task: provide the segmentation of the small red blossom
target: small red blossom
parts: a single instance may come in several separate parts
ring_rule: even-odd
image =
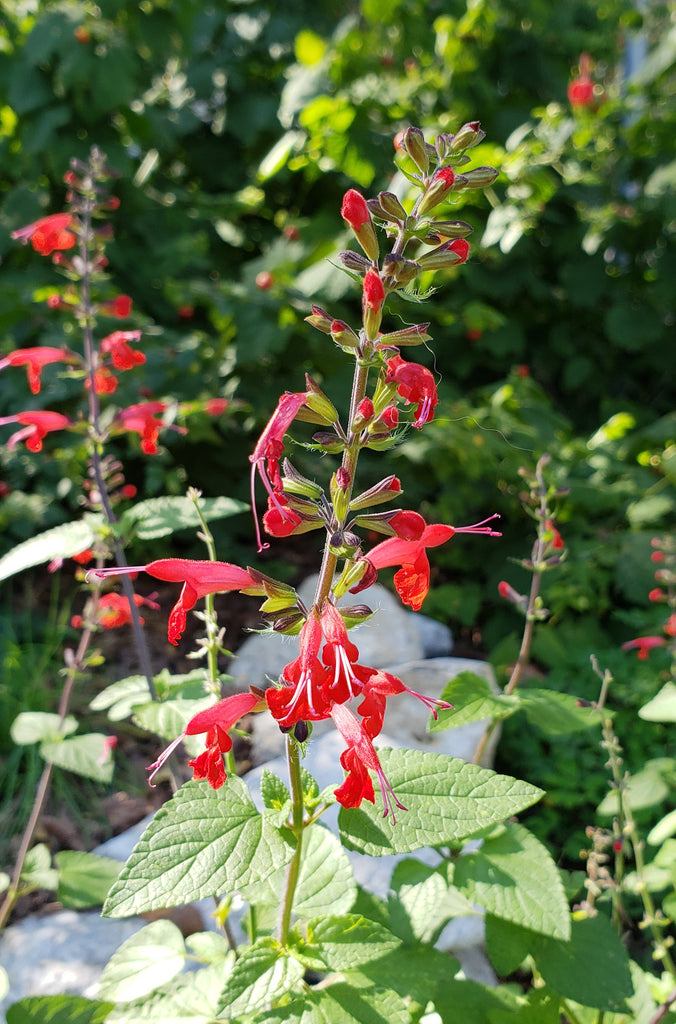
[[[21,424],[22,428],[11,435],[6,445],[10,451],[21,441],[25,441],[26,447],[33,452],[38,452],[42,450],[42,442],[47,433],[58,430],[64,429],[71,425],[71,421],[65,416],[59,413],[46,410],[42,411],[27,411],[4,417],[0,417],[0,426],[15,423]]]
[[[77,554],[72,556],[71,558],[79,564],[84,565],[91,561],[94,556],[93,552],[91,548],[88,548]]]
[[[274,278],[271,272],[267,271],[260,271],[255,278],[255,285],[260,290],[266,291],[272,288],[274,282]]]
[[[68,229],[76,224],[70,212],[47,216],[11,233],[11,238],[20,240],[25,243],[30,242],[34,250],[42,255],[49,255],[56,250],[69,250],[76,244],[76,235]]]
[[[363,285],[363,306],[365,310],[371,310],[377,313],[381,310],[385,300],[385,292],[383,284],[379,274],[377,270],[370,268],[365,275]]]
[[[158,559],[144,566],[124,567],[114,567],[92,570],[92,574],[100,578],[104,578],[110,575],[124,575],[144,571],[156,579],[166,582],[182,582],[183,586],[178,600],[174,606],[168,620],[168,640],[176,646],[186,626],[187,612],[193,608],[198,600],[209,594],[245,589],[254,585],[254,581],[247,571],[233,564],[224,562],[191,560],[176,558]]]
[[[78,360],[77,356],[64,347],[60,348],[47,346],[38,346],[13,351],[0,360],[0,371],[8,366],[26,366],[29,386],[32,394],[40,393],[41,381],[41,373],[44,366],[56,362],[72,363]]]
[[[519,364],[516,369],[517,376],[524,378],[528,378],[531,373],[529,365],[525,364]]]
[[[664,637],[656,636],[644,636],[627,641],[620,646],[623,651],[636,649],[639,660],[647,660],[650,652],[653,648],[667,645]]]
[[[150,786],[155,775],[186,736],[206,734],[206,748],[204,752],[188,762],[196,780],[206,779],[212,789],[218,789],[227,781],[222,755],[232,749],[232,742],[229,732],[244,715],[264,709],[265,705],[261,698],[251,693],[243,693],[228,697],[209,708],[196,714],[188,723],[183,733],[170,744],[155,762],[148,767]]]
[[[567,91],[568,99],[572,107],[591,107],[594,103],[594,84],[591,78],[590,73],[592,66],[592,61],[590,55],[583,52],[580,56],[579,65],[580,75],[569,83]]]
[[[99,601],[96,616],[97,623],[104,629],[116,629],[133,623],[129,602],[124,594],[109,593],[102,596]],[[156,610],[161,607],[151,598],[135,594],[133,600],[136,607],[146,606]],[[71,625],[78,629],[82,624],[82,617],[74,616],[71,620]],[[145,625],[144,620],[140,617],[140,624]]]
[[[473,526],[459,528],[443,524],[426,524],[422,516],[412,511],[403,511],[394,516],[388,524],[396,531],[397,536],[387,538],[368,552],[367,559],[375,570],[396,565],[402,566],[394,577],[395,587],[403,603],[418,612],[429,590],[430,578],[430,566],[426,553],[426,548],[438,546],[448,541],[457,533],[472,533],[501,536],[485,524],[496,518],[496,514]],[[350,591],[354,593],[363,588],[361,583]]]
[[[184,304],[177,308],[177,312],[179,319],[184,320],[189,320],[193,318],[194,314],[194,307],[188,304]]]
[[[292,535],[302,521],[301,516],[289,507],[288,502],[284,495],[280,493],[268,497],[268,508],[263,517],[263,526],[266,533],[271,536],[278,538]]]
[[[362,195],[354,189],[350,189],[345,193],[341,208],[341,215],[352,230],[366,255],[372,261],[377,261],[379,254],[379,247],[370,212],[366,201]]]
[[[296,393],[285,392],[280,398],[277,406],[261,434],[249,459],[251,466],[251,497],[259,553],[270,545],[263,544],[258,521],[255,510],[255,477],[257,472],[282,519],[287,514],[277,495],[281,490],[281,477],[279,471],[279,460],[283,452],[283,438],[301,408],[307,400],[308,392]]]
[[[300,631],[300,655],[285,667],[280,678],[280,686],[266,689],[267,704],[274,718],[284,728],[290,728],[300,721],[318,721],[327,718],[330,712],[328,693],[332,680],[331,672],[320,662],[319,653],[323,638],[322,628],[319,619],[311,613]]]
[[[129,317],[132,307],[132,301],[130,297],[126,295],[118,295],[115,299],[105,302],[100,305],[100,312],[104,315],[113,316],[119,319],[125,319]]]
[[[158,450],[157,444],[160,429],[171,429],[185,435],[188,429],[165,423],[163,419],[158,418],[160,413],[165,412],[168,408],[168,404],[161,401],[134,404],[117,413],[114,423],[121,430],[137,433],[141,438],[141,448],[144,453],[151,455],[157,454]]]
[[[650,557],[652,562],[656,563],[660,563],[664,561],[665,557],[664,552],[660,550],[656,550],[651,553]]]
[[[369,736],[354,715],[343,705],[337,704],[332,708],[331,715],[347,746],[340,758],[342,766],[348,774],[343,784],[335,790],[335,795],[339,803],[346,808],[359,806],[364,799],[374,804],[375,800],[373,785],[369,774],[370,770],[375,773],[379,781],[384,807],[383,818],[391,814],[392,824],[396,824],[394,808],[406,810],[405,806],[397,799],[391,786],[385,775],[376,751]]]
[[[94,372],[94,387],[97,395],[113,394],[116,390],[118,385],[117,379],[110,369],[106,367],[99,367]],[[91,386],[91,382],[89,378],[85,379],[85,386],[88,390]]]
[[[565,543],[560,533],[550,518],[545,521],[545,529],[548,535],[547,540],[555,550],[560,550],[565,547]]]
[[[663,628],[666,635],[670,637],[676,637],[676,614],[671,614],[665,623]]]
[[[662,589],[658,588],[654,588],[649,592],[648,597],[651,602],[661,602],[667,600],[667,595]]]
[[[143,334],[139,329],[132,331],[115,331],[103,338],[100,343],[100,350],[102,354],[111,356],[113,366],[119,370],[128,370],[146,362],[146,356],[141,352],[133,350],[128,342],[138,342]]]
[[[427,368],[415,363],[407,362],[397,355],[386,361],[387,368],[386,379],[388,383],[397,383],[397,392],[408,404],[412,403],[416,405],[414,420],[414,426],[419,429],[434,417],[434,409],[438,403],[437,390],[433,375]]]
[[[214,398],[207,400],[205,406],[205,410],[209,415],[218,416],[223,414],[228,407],[229,403],[227,399],[223,398]]]
[[[133,499],[137,494],[137,487],[132,484],[124,484],[120,490],[121,496],[127,499]]]

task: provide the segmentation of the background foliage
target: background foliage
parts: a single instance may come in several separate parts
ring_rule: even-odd
[[[111,267],[116,287],[132,295],[148,361],[120,390],[121,399],[224,396],[236,399],[223,422],[192,421],[188,437],[172,439],[156,459],[141,458],[133,442],[120,442],[128,477],[146,497],[198,487],[206,494],[246,498],[246,455],[282,389],[296,390],[304,369],[339,394],[344,370],[326,338],[302,323],[313,301],[350,321],[356,309],[356,288],[328,262],[348,241],[338,213],[345,188],[406,190],[404,178],[392,174],[392,137],[407,124],[450,131],[477,117],[488,134],[476,160],[502,168],[485,201],[468,193],[452,212],[476,225],[470,266],[436,273],[451,286],[419,308],[399,304],[402,320],[431,319],[429,364],[442,378],[437,418],[423,436],[409,436],[394,454],[410,500],[436,521],[470,522],[495,509],[504,515],[503,542],[452,547],[436,559],[437,585],[425,610],[452,625],[464,646],[492,656],[500,670],[515,658],[521,622],[495,594],[500,578],[520,581],[507,560],[528,554],[531,526],[521,509],[519,468],[549,450],[555,480],[570,490],[558,513],[570,554],[558,573],[548,576],[544,598],[553,615],[536,638],[534,671],[547,673],[549,685],[591,699],[598,685],[588,666],[592,651],[615,672],[615,698],[628,726],[635,710],[657,690],[654,668],[617,652],[623,639],[658,627],[661,615],[646,599],[651,585],[650,537],[673,521],[676,435],[668,352],[673,344],[674,29],[667,4],[649,3],[641,16],[628,0],[582,0],[553,6],[544,0],[402,0],[256,2],[27,2],[3,4],[0,74],[0,258],[0,349],[61,342],[67,326],[44,303],[59,286],[51,267],[9,241],[10,231],[63,205],[63,170],[96,143],[120,174]],[[549,789],[550,814],[537,807],[531,827],[574,858],[580,829],[605,791],[594,738],[547,742],[516,719],[506,725],[500,751],[511,773]],[[72,480],[83,457],[76,443],[58,440],[45,460],[18,450],[0,454],[2,550],[39,530],[78,515]],[[571,109],[566,91],[583,49],[595,62],[596,99],[592,107]],[[216,533],[221,558],[250,559],[251,526],[242,517]],[[75,393],[67,380],[54,376],[32,404],[67,411]],[[4,666],[12,666],[26,629],[18,616],[2,639]],[[16,370],[0,375],[0,416],[17,410]],[[640,726],[625,731],[628,764],[644,757],[645,734]],[[18,711],[12,670],[0,689],[3,721]],[[51,647],[54,614],[32,626],[41,645]],[[666,727],[650,725],[652,752],[666,751]],[[635,40],[646,42],[649,58],[632,71]]]

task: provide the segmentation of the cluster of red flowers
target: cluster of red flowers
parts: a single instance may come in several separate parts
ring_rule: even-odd
[[[670,607],[670,613],[662,627],[662,635],[646,635],[622,643],[622,650],[636,650],[639,660],[647,660],[653,648],[671,646],[672,652],[676,652],[676,574],[676,550],[671,539],[655,537],[651,542],[653,549],[651,559],[658,567],[655,572],[655,580],[660,585],[650,591],[649,597],[652,602],[665,603]]]

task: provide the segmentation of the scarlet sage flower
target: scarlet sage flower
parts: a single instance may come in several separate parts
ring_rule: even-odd
[[[110,355],[114,367],[119,370],[129,370],[136,366],[141,365],[146,362],[146,356],[141,352],[134,350],[130,347],[129,342],[138,342],[143,334],[139,329],[132,331],[117,331],[113,332],[102,339],[99,346],[101,353]]]
[[[125,595],[114,593],[109,593],[102,596],[99,600],[96,617],[98,625],[105,629],[115,629],[132,623],[132,617],[129,603]],[[161,607],[151,598],[135,594],[133,600],[136,607],[146,606],[156,610]],[[75,628],[81,628],[83,621],[82,616],[72,616],[71,625]],[[140,618],[140,623],[144,625],[144,619]]]
[[[639,660],[647,660],[650,652],[653,648],[658,647],[665,646],[667,641],[664,637],[656,636],[644,636],[626,642],[622,644],[622,650],[629,650],[636,649]]]
[[[263,526],[266,533],[275,538],[290,536],[302,522],[301,516],[296,512],[288,507],[288,502],[282,493],[268,498],[268,509],[263,517]]]
[[[168,639],[176,646],[186,626],[186,615],[195,605],[197,600],[213,593],[247,589],[255,585],[253,579],[247,571],[231,563],[168,558],[154,561],[144,566],[126,567],[110,567],[90,571],[98,578],[104,578],[110,575],[122,575],[144,571],[156,579],[166,582],[183,582],[183,587],[180,596],[173,608],[168,621]]]
[[[157,416],[168,408],[168,403],[158,401],[135,404],[117,413],[114,423],[121,429],[137,433],[141,436],[141,448],[147,454],[153,455],[158,453],[157,443],[159,436],[159,430],[163,428],[171,429],[183,434],[187,433],[187,429],[166,423]]]
[[[282,728],[290,728],[300,721],[318,721],[328,718],[330,711],[328,692],[332,679],[331,673],[318,658],[323,638],[322,629],[319,621],[314,614],[309,614],[300,632],[300,655],[284,668],[280,678],[280,687],[271,687],[266,690],[266,700],[272,715]]]
[[[113,300],[102,303],[99,308],[103,315],[113,316],[120,319],[124,319],[130,316],[132,305],[132,301],[130,297],[126,295],[119,295]]]
[[[64,429],[71,425],[71,421],[65,416],[59,413],[46,411],[28,411],[0,418],[0,425],[6,425],[12,423],[22,424],[22,428],[11,435],[6,445],[10,451],[21,441],[25,441],[27,447],[30,451],[37,452],[41,451],[43,439],[48,432]]]
[[[400,356],[396,355],[387,361],[387,372],[386,377],[387,383],[397,383],[397,393],[408,403],[416,403],[414,426],[419,429],[433,418],[435,408],[438,403],[437,389],[432,373],[425,367],[418,364],[404,361]]]
[[[391,786],[385,775],[373,744],[362,726],[352,713],[344,705],[336,704],[331,711],[331,716],[348,747],[340,756],[341,765],[348,773],[344,783],[334,792],[338,802],[347,808],[359,806],[364,799],[374,804],[375,799],[373,786],[369,772],[373,771],[377,776],[382,795],[384,808],[383,818],[391,814],[392,824],[396,824],[394,808],[406,810],[405,806],[397,799]]]
[[[30,241],[34,250],[42,255],[49,255],[56,250],[68,250],[76,244],[76,235],[68,229],[75,224],[71,213],[62,213],[48,216],[40,219],[12,233],[11,238],[21,240],[24,244]]]
[[[206,779],[213,789],[219,789],[227,779],[222,754],[232,749],[232,740],[228,733],[240,718],[251,712],[263,710],[266,702],[252,693],[242,693],[226,698],[209,708],[196,714],[188,723],[184,732],[171,743],[155,762],[148,767],[150,785],[157,772],[166,762],[177,746],[188,736],[206,733],[206,748],[204,752],[188,762],[193,769],[195,780]]]
[[[289,517],[289,510],[284,508],[278,497],[278,492],[282,490],[281,477],[279,471],[279,460],[284,450],[283,438],[300,409],[307,400],[308,392],[296,393],[285,392],[280,398],[277,406],[261,434],[249,459],[251,466],[251,499],[259,553],[270,545],[263,544],[256,512],[255,495],[255,477],[257,472],[281,520]]]
[[[419,700],[427,707],[436,721],[439,709],[450,709],[454,706],[443,700],[429,697],[406,686],[399,678],[388,672],[374,669],[365,681],[362,690],[363,699],[357,710],[362,719],[362,724],[369,737],[374,738],[381,732],[388,697],[405,692]]]
[[[39,346],[12,351],[0,361],[0,371],[8,366],[26,366],[29,386],[32,393],[36,394],[40,392],[41,382],[41,373],[44,366],[56,362],[72,363],[79,361],[77,356],[64,347],[60,348],[47,346]]]
[[[367,560],[376,570],[395,565],[402,566],[394,577],[395,587],[403,603],[418,611],[429,591],[430,577],[430,567],[426,552],[426,548],[438,546],[448,541],[457,533],[471,533],[501,536],[485,524],[498,517],[496,514],[481,522],[471,526],[459,528],[443,524],[426,524],[422,516],[411,511],[397,513],[388,524],[395,529],[397,536],[387,538],[368,552]],[[358,592],[359,585],[350,592]]]

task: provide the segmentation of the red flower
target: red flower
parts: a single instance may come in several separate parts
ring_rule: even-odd
[[[331,673],[319,660],[319,650],[323,637],[321,624],[314,614],[310,614],[303,625],[300,635],[300,655],[285,667],[280,678],[281,687],[271,687],[266,690],[267,704],[273,716],[283,728],[290,728],[300,721],[318,721],[329,717],[328,690],[332,680]]]
[[[438,403],[437,389],[432,373],[426,368],[418,364],[404,361],[400,356],[396,355],[387,361],[387,372],[386,379],[388,383],[396,382],[397,386],[397,393],[408,403],[416,403],[415,417],[413,425],[419,429],[433,418],[435,408]]]
[[[148,767],[150,785],[156,773],[166,762],[173,751],[186,736],[206,733],[206,748],[204,752],[187,763],[193,768],[195,780],[206,779],[213,789],[218,789],[224,784],[226,777],[222,754],[232,749],[232,742],[229,732],[240,718],[255,710],[263,710],[264,704],[260,698],[250,693],[242,693],[226,698],[209,708],[196,714],[188,723],[183,733],[171,743],[155,762]]]
[[[426,548],[439,546],[452,538],[455,533],[477,533],[495,536],[501,535],[484,524],[495,518],[495,516],[472,526],[457,528],[442,524],[426,524],[421,515],[411,511],[397,513],[388,524],[395,529],[397,536],[388,538],[370,550],[366,558],[376,570],[389,566],[400,565],[401,567],[394,577],[395,586],[402,601],[416,611],[420,609],[429,589],[430,577],[430,567],[426,552]],[[359,585],[350,592],[357,592]]]
[[[97,624],[106,629],[115,629],[132,623],[132,616],[128,600],[125,595],[116,593],[109,593],[102,596],[98,604],[97,615]],[[150,598],[135,594],[133,600],[137,608],[145,605],[156,610],[160,609],[160,605]],[[75,628],[81,628],[83,621],[82,616],[72,616],[71,625]],[[144,625],[144,620],[140,617],[140,623]],[[81,560],[81,556],[77,556],[76,560]]]
[[[363,284],[363,306],[364,310],[371,310],[377,313],[381,310],[385,300],[385,290],[380,276],[377,270],[370,268],[366,273]]]
[[[567,91],[568,99],[572,107],[589,107],[593,105],[594,101],[594,85],[590,76],[590,72],[592,68],[592,59],[588,53],[584,52],[580,55],[579,64],[580,73],[579,77],[570,82]]]
[[[205,406],[205,410],[209,415],[218,416],[223,414],[227,409],[229,404],[228,399],[222,398],[214,398],[207,400]]]
[[[176,558],[167,558],[154,561],[144,566],[126,567],[111,567],[103,569],[92,570],[93,575],[102,578],[111,575],[122,575],[140,571],[144,571],[156,579],[166,582],[183,582],[183,589],[169,617],[168,626],[168,639],[176,646],[186,626],[186,613],[194,607],[198,599],[213,593],[245,589],[254,585],[254,581],[247,571],[231,563],[191,560]]]
[[[42,441],[48,432],[64,429],[72,423],[67,417],[59,413],[46,411],[28,411],[0,418],[0,425],[15,423],[23,424],[23,428],[15,432],[9,439],[7,443],[8,450],[12,450],[18,442],[25,441],[27,447],[30,451],[39,452],[42,448]]]
[[[55,214],[40,219],[23,228],[14,231],[11,236],[14,239],[20,239],[25,243],[30,241],[34,250],[42,255],[49,255],[56,250],[66,250],[72,248],[76,242],[76,235],[67,229],[75,224],[70,212],[69,213]]]
[[[301,516],[289,507],[286,498],[282,493],[268,497],[268,509],[263,517],[263,526],[266,533],[271,536],[278,538],[290,536],[302,522]]]
[[[341,210],[341,215],[353,231],[359,243],[370,260],[377,261],[379,254],[379,248],[370,212],[366,200],[358,191],[351,189],[344,195]]]
[[[99,367],[94,372],[94,386],[96,394],[101,395],[108,394],[112,394],[116,391],[118,383],[117,379],[113,373],[106,367]],[[91,386],[91,382],[88,377],[85,381],[85,386],[88,390]]]
[[[550,518],[545,521],[545,529],[548,533],[546,538],[553,548],[557,550],[563,549],[565,547],[565,543],[560,533]]]
[[[647,660],[651,649],[657,647],[666,645],[666,641],[664,637],[654,636],[644,636],[626,642],[621,645],[622,650],[627,650],[636,649],[639,660]]]
[[[331,711],[331,716],[347,744],[347,748],[340,757],[341,764],[348,774],[344,782],[335,792],[338,802],[347,808],[359,806],[364,799],[374,803],[374,790],[369,771],[375,772],[379,782],[383,800],[384,809],[383,818],[392,813],[392,823],[396,824],[393,808],[406,809],[397,799],[384,773],[377,754],[369,737],[362,726],[351,712],[344,705],[336,704]]]
[[[277,406],[261,434],[253,452],[249,457],[252,466],[251,473],[251,497],[259,553],[270,545],[262,543],[259,525],[255,510],[255,476],[257,472],[269,496],[273,501],[281,518],[287,515],[275,493],[281,491],[281,478],[278,466],[283,450],[283,438],[289,427],[308,397],[308,392],[298,393],[285,392],[280,398]]]
[[[163,428],[171,429],[183,434],[188,432],[185,428],[165,423],[163,419],[156,418],[158,414],[164,412],[168,407],[168,403],[158,401],[135,404],[119,412],[115,420],[120,429],[138,433],[141,438],[141,448],[147,454],[153,455],[158,453],[157,443],[159,436],[159,430]]]
[[[113,366],[119,370],[128,370],[138,365],[145,363],[146,357],[143,353],[133,350],[128,343],[140,341],[142,333],[139,329],[132,331],[115,331],[103,338],[100,343],[100,353],[111,355]]]
[[[113,316],[120,319],[124,319],[130,316],[132,305],[132,301],[130,297],[126,295],[118,295],[115,299],[105,302],[100,305],[100,312],[104,315]]]
[[[29,385],[33,394],[39,393],[41,384],[41,371],[45,365],[55,362],[77,362],[77,356],[66,348],[59,348],[47,346],[39,346],[12,351],[7,356],[0,360],[0,371],[7,366],[26,366]]]

